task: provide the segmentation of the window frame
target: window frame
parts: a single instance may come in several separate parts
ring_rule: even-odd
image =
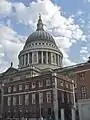
[[[23,86],[21,85],[23,84],[19,84],[19,90],[21,91]]]
[[[25,94],[25,105],[29,105],[29,94]]]
[[[51,80],[49,79],[46,80],[46,84],[47,88],[49,86],[51,86]]]
[[[32,89],[35,89],[36,88],[36,84],[37,83],[33,82],[32,83]],[[35,85],[34,87],[33,85],[34,83]]]
[[[16,96],[13,96],[13,106],[15,106],[17,101],[16,100]]]
[[[36,94],[34,92],[32,95],[32,104],[36,104]],[[34,99],[34,100],[33,101],[33,99]]]
[[[39,81],[39,88],[43,87],[43,81]]]
[[[46,92],[47,103],[51,103],[52,100],[51,95],[51,91],[47,91],[49,92]],[[49,95],[50,95],[50,96],[49,97]]]
[[[9,86],[8,89],[8,93],[12,92],[11,91],[11,86]]]

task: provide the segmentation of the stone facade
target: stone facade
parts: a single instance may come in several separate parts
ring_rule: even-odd
[[[13,67],[12,63],[10,67],[4,72],[0,74],[0,83],[1,95],[0,93],[1,99],[0,114],[5,117],[23,117],[21,116],[32,118],[37,118],[41,116],[45,117],[46,118],[51,116],[57,120],[59,119],[57,118],[61,118],[61,109],[63,108],[65,112],[65,117],[69,119],[71,115],[71,109],[73,106],[74,99],[73,96],[73,89],[74,83],[71,81],[74,80],[66,75],[64,75],[58,70],[62,68],[62,60],[63,56],[61,51],[58,48],[55,42],[53,37],[43,29],[43,24],[40,15],[39,18],[36,31],[31,34],[26,41],[25,45],[20,53],[18,57],[19,59],[19,64],[18,69],[13,68]]]
[[[4,115],[11,117],[12,116],[19,117],[26,116],[32,118],[36,118],[40,117],[40,113],[44,118],[55,115],[57,112],[59,117],[60,117],[60,112],[61,108],[63,108],[67,111],[68,110],[70,110],[65,114],[67,115],[71,113],[69,111],[70,111],[73,105],[73,95],[72,88],[73,84],[71,79],[69,79],[66,75],[66,77],[62,75],[55,73],[52,71],[45,72],[40,74],[36,76],[31,77],[29,74],[29,70],[30,72],[29,68],[27,71],[22,71],[22,73],[21,73],[18,71],[14,73],[8,74],[9,71],[8,71],[4,74],[4,78],[2,75],[3,82],[4,80],[4,85],[2,89],[4,90],[3,99],[3,110]],[[26,74],[22,75],[23,72],[28,74]],[[7,83],[6,78],[8,78],[8,82]],[[42,95],[40,99],[40,94]],[[11,68],[8,70],[12,69],[14,68]],[[34,68],[33,71],[35,70]],[[20,76],[17,75],[19,74]],[[9,77],[10,75],[10,79]]]

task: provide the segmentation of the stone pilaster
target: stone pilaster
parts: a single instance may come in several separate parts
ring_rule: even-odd
[[[55,117],[55,120],[58,120],[58,99],[57,86],[57,79],[55,76],[55,85],[53,89],[53,104]],[[54,75],[56,76],[56,74]]]
[[[39,63],[38,58],[38,51],[37,54],[37,63]]]
[[[48,52],[46,52],[46,64],[48,64]]]
[[[32,64],[34,64],[34,52],[32,52]]]

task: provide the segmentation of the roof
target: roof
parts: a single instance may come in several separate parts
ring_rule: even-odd
[[[42,21],[41,16],[40,14],[39,17],[37,25],[37,28],[35,32],[34,32],[30,35],[29,36],[26,42],[25,46],[28,46],[26,45],[34,41],[40,41],[38,40],[42,41],[40,40],[45,41],[50,41],[54,43],[55,45],[55,41],[53,37],[51,36],[53,35],[51,35],[47,32],[44,30]]]
[[[1,74],[8,75],[19,71],[15,68],[11,67],[10,67],[3,73]]]

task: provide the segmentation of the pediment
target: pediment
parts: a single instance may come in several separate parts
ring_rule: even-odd
[[[7,69],[3,74],[6,75],[14,73],[18,71],[16,68],[11,67]]]

